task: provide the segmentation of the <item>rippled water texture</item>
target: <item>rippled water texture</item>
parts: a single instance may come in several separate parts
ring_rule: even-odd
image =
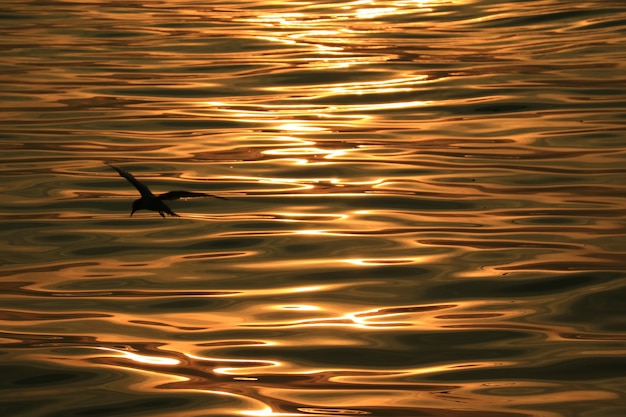
[[[0,12],[1,147],[0,252],[0,414],[4,417],[105,417],[302,416],[369,415],[383,417],[621,417],[626,416],[626,221],[626,6],[623,1],[530,0],[364,1],[197,1],[4,0]],[[167,202],[180,217],[161,218],[156,212],[142,210],[129,217],[137,190],[104,162],[127,169],[156,193],[177,190],[212,193],[227,199],[197,198]]]

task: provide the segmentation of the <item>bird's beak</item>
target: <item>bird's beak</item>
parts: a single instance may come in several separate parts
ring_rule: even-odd
[[[132,217],[135,211],[134,209],[133,211],[131,211],[130,217]]]

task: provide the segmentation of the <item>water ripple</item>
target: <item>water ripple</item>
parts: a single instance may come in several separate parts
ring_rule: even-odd
[[[334,416],[339,415],[474,417],[622,417],[624,413],[624,202],[624,36],[626,8],[618,1],[565,2],[554,0],[515,2],[473,1],[287,2],[232,1],[210,4],[190,0],[105,2],[9,1],[0,13],[3,57],[0,125],[1,227],[4,245],[0,257],[0,342],[6,399],[2,416],[72,417],[106,415]],[[154,212],[129,213],[138,192],[104,162],[122,166],[157,193],[178,190],[214,193],[228,200],[196,199],[170,202],[180,218],[163,219]]]

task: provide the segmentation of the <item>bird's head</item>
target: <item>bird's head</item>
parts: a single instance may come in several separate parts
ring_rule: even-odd
[[[140,199],[138,199],[134,201],[132,205],[132,210],[130,216],[131,218],[135,212],[144,208],[143,205],[143,201]]]

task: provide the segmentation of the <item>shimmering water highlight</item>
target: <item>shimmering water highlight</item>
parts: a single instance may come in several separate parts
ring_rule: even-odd
[[[152,417],[369,415],[384,417],[618,417],[625,415],[625,186],[626,8],[620,1],[384,1],[200,2],[196,0],[90,1],[8,1],[0,13],[1,146],[0,365],[3,376],[0,415],[14,417],[148,416]],[[180,218],[165,218],[145,210],[128,217],[138,191],[105,163],[125,168],[156,193],[179,190],[220,195],[228,199],[198,198],[168,202]]]

